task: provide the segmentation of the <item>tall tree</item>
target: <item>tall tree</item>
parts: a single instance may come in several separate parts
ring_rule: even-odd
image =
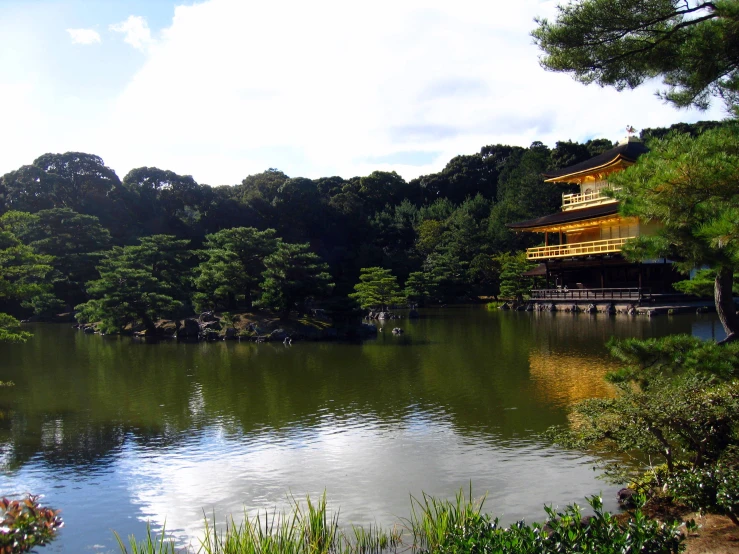
[[[355,298],[362,309],[385,309],[393,305],[404,304],[406,299],[401,291],[396,278],[389,269],[379,267],[361,268],[359,282],[354,287],[355,292],[349,295],[350,298]]]
[[[73,306],[85,300],[85,283],[98,277],[95,267],[100,260],[103,251],[109,248],[111,239],[109,231],[100,224],[98,218],[78,213],[68,208],[55,208],[47,210],[42,210],[34,214],[23,214],[16,212],[8,212],[4,217],[12,227],[16,235],[26,244],[32,247],[37,253],[54,256],[52,264],[54,271],[48,276],[53,286],[53,292],[62,302]]]
[[[173,236],[148,237],[138,246],[115,247],[107,253],[98,268],[100,278],[88,283],[87,290],[91,300],[76,307],[78,311],[77,318],[82,322],[98,322],[104,332],[119,332],[127,326],[142,324],[149,333],[156,333],[156,319],[175,315],[182,309],[183,303],[176,298],[182,294],[178,284],[180,263],[186,241],[176,241]]]
[[[253,227],[226,229],[206,236],[205,248],[201,253],[204,259],[197,269],[194,283],[198,291],[195,296],[197,309],[222,307],[231,310],[235,309],[242,298],[246,309],[251,309],[254,294],[265,270],[264,259],[277,249],[277,240],[273,229],[259,231]]]
[[[0,218],[0,303],[5,306],[18,301],[34,297],[47,291],[46,275],[51,271],[51,263],[53,259],[51,256],[38,254],[30,247],[24,244],[8,229],[5,218]],[[20,330],[18,320],[8,314],[0,312],[0,340],[9,340],[13,341],[24,340],[31,334]]]
[[[552,22],[544,18],[537,19],[538,27],[532,34],[536,44],[545,52],[540,63],[548,70],[571,73],[579,82],[615,86],[618,90],[637,87],[650,78],[662,76],[667,89],[660,94],[663,98],[680,107],[695,106],[706,109],[712,96],[720,96],[732,108],[739,98],[739,4],[734,0],[578,0],[559,7],[556,21]]]
[[[281,319],[287,319],[292,310],[303,311],[310,299],[328,295],[334,285],[328,272],[328,266],[320,260],[318,256],[309,250],[309,244],[294,244],[279,242],[276,251],[264,260],[265,270],[263,274],[264,280],[261,285],[263,290],[262,301],[265,305],[279,312]]]
[[[627,246],[626,253],[634,259],[665,257],[676,261],[678,268],[686,272],[696,267],[709,266],[715,270],[714,295],[717,312],[727,334],[727,342],[739,339],[739,317],[732,297],[733,275],[739,268],[739,123],[708,131],[695,138],[685,134],[678,134],[669,138],[650,142],[651,151],[640,158],[637,164],[612,178],[614,185],[623,188],[619,195],[623,215],[637,216],[643,221],[658,221],[662,225],[655,236],[643,236]]]

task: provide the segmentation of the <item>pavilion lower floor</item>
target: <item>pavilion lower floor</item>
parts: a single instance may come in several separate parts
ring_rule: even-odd
[[[675,270],[673,264],[663,260],[635,263],[628,262],[621,256],[617,254],[593,259],[558,259],[546,261],[526,274],[537,277],[537,282],[531,296],[532,300],[551,301],[633,301],[638,302],[650,297],[675,298],[684,296],[674,290],[673,283],[687,278]]]

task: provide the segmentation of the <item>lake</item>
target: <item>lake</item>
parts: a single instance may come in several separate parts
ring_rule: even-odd
[[[568,406],[583,398],[613,394],[601,377],[617,365],[607,357],[604,342],[611,337],[654,337],[678,332],[720,338],[724,334],[714,314],[651,318],[561,313],[491,312],[477,306],[422,311],[422,319],[388,321],[377,339],[355,344],[333,343],[256,344],[243,342],[146,344],[127,338],[89,336],[64,325],[33,325],[34,338],[24,344],[0,344],[0,381],[14,380],[15,387],[0,388],[0,494],[7,496],[29,492],[45,495],[43,503],[62,510],[65,526],[57,540],[40,552],[118,552],[112,530],[143,537],[147,520],[158,530],[164,525],[183,542],[199,536],[204,515],[242,517],[244,510],[283,508],[295,499],[327,493],[330,509],[340,509],[342,523],[392,525],[410,513],[410,495],[430,494],[448,499],[471,483],[475,497],[487,493],[486,510],[505,521],[544,519],[543,505],[585,504],[585,497],[602,491],[607,509],[616,510],[615,487],[596,479],[592,458],[550,447],[537,436],[551,425],[565,423]],[[395,325],[406,330],[400,337],[389,333]]]

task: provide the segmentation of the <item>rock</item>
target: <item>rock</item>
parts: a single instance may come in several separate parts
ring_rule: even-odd
[[[548,305],[547,310],[547,311],[554,312],[558,311],[557,308],[556,304],[552,303]]]
[[[377,315],[377,319],[382,320],[386,320],[391,318],[391,314],[388,312],[379,312]]]
[[[361,336],[376,336],[378,332],[378,328],[375,325],[371,324],[362,323],[359,328],[359,332]]]
[[[597,307],[593,303],[589,304],[585,311],[588,313],[592,314],[597,313]]]
[[[510,305],[506,302],[502,304],[501,304],[499,308],[501,310],[506,310],[506,311],[511,309]]]
[[[199,317],[199,321],[202,323],[217,321],[218,319],[213,312],[209,311],[207,311],[202,313]]]
[[[200,326],[197,319],[189,318],[177,323],[179,324],[175,335],[177,339],[198,339],[200,334]]]
[[[632,306],[629,307],[627,311],[627,314],[633,316],[637,315],[636,307],[632,305]]]
[[[238,338],[238,332],[237,328],[229,327],[225,329],[224,336],[224,340],[234,340]]]
[[[91,326],[85,326],[83,330],[85,334],[93,334],[95,333],[95,329]]]
[[[534,305],[531,303],[527,303],[525,306],[525,311],[530,312],[534,310]]]
[[[419,312],[417,310],[413,309],[411,309],[408,314],[408,318],[411,319],[418,319],[420,316]]]
[[[392,333],[395,335],[399,335],[404,333],[404,330],[400,328],[397,327],[392,329]]]
[[[578,313],[581,311],[580,307],[576,304],[574,304],[573,306],[572,304],[571,311],[574,313]]]
[[[621,488],[617,493],[617,499],[620,505],[627,507],[635,507],[635,499],[636,491],[630,488]]]
[[[274,329],[269,335],[269,341],[283,341],[290,336],[288,334],[284,329]]]
[[[161,320],[156,323],[157,336],[166,337],[172,337],[176,335],[177,330],[177,326],[174,321],[166,320]]]
[[[611,315],[615,315],[617,312],[614,304],[612,303],[608,305],[607,305],[604,311],[608,314]]]
[[[376,318],[376,315],[374,311],[370,311],[367,316],[367,319],[372,320]]]
[[[219,331],[223,328],[222,327],[219,321],[215,320],[214,321],[210,321],[205,323],[201,323],[200,327],[202,331]]]

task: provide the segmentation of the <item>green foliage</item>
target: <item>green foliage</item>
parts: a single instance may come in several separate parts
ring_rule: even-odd
[[[431,298],[435,295],[436,284],[428,273],[421,271],[411,273],[406,281],[404,292],[405,296],[410,303],[422,306]]]
[[[706,512],[722,514],[730,517],[735,524],[739,525],[739,470],[735,464],[723,461],[719,461],[711,466],[681,470],[672,474],[667,481],[667,489],[673,497],[694,509]]]
[[[328,267],[316,254],[310,252],[308,244],[292,244],[279,242],[276,251],[264,260],[265,270],[263,274],[264,280],[261,285],[263,291],[261,302],[268,307],[279,312],[283,319],[288,317],[291,310],[296,309],[303,312],[308,301],[314,298],[328,295],[334,286],[327,271]]]
[[[392,275],[390,270],[378,267],[372,267],[368,268],[362,268],[358,283],[354,286],[355,292],[349,296],[357,301],[362,309],[384,309],[391,306],[405,304],[406,300],[400,289],[396,277]],[[414,276],[414,282],[419,283],[418,276]]]
[[[420,501],[415,499],[410,524],[417,551],[423,554],[452,554],[493,552],[503,554],[573,553],[597,552],[605,554],[628,553],[678,553],[683,539],[677,523],[663,524],[648,519],[637,509],[632,518],[622,524],[602,509],[602,500],[596,496],[587,500],[595,514],[586,520],[577,504],[560,512],[546,506],[548,519],[544,528],[541,524],[526,525],[522,520],[506,528],[482,512],[482,502],[475,503],[460,492],[455,502],[441,501],[424,495]]]
[[[579,449],[593,449],[605,452],[618,452],[631,453],[637,450],[643,456],[649,456],[653,463],[665,463],[671,473],[683,462],[696,469],[716,461],[734,443],[739,419],[739,383],[720,383],[701,375],[686,375],[670,379],[661,377],[653,379],[644,391],[626,384],[621,384],[618,397],[610,399],[590,399],[577,404],[572,412],[570,429],[561,432],[555,440],[561,445]],[[605,462],[606,476],[618,483],[633,477],[634,467],[622,467],[613,462]]]
[[[197,310],[218,308],[235,309],[242,298],[247,308],[251,307],[254,293],[262,279],[262,274],[265,269],[264,259],[275,252],[277,245],[274,229],[259,231],[252,227],[245,228],[240,227],[220,231],[206,237],[205,248],[201,255],[204,260],[197,269],[194,283],[198,291],[195,296]]]
[[[0,502],[0,530],[0,554],[15,554],[30,551],[36,547],[45,545],[54,539],[58,530],[62,525],[62,521],[58,511],[40,506],[37,496],[28,495],[24,500],[10,500],[3,498]]]
[[[412,514],[407,524],[412,534],[412,544],[404,545],[402,532],[396,529],[386,532],[371,526],[367,530],[361,527],[341,528],[337,514],[328,514],[325,495],[315,504],[308,498],[305,507],[293,501],[292,512],[248,516],[238,525],[231,519],[222,531],[216,530],[215,522],[206,521],[205,534],[198,552],[216,554],[374,554],[406,548],[421,554],[481,554],[486,553],[509,554],[570,554],[579,553],[620,554],[676,554],[682,550],[684,538],[677,523],[664,524],[647,519],[639,508],[623,524],[603,510],[601,498],[595,496],[587,500],[595,515],[585,519],[578,505],[570,506],[560,512],[546,506],[546,526],[536,523],[529,525],[521,521],[506,528],[482,512],[483,502],[475,502],[460,492],[453,502],[439,500],[424,494],[421,500],[412,498]],[[140,542],[130,537],[131,553],[174,554],[175,544],[162,538],[155,539],[148,530],[147,538]],[[121,553],[128,554],[129,550],[118,538]]]
[[[623,215],[638,216],[643,222],[658,221],[661,225],[654,236],[642,236],[628,244],[623,252],[632,259],[666,257],[676,261],[677,267],[686,272],[695,267],[710,266],[716,271],[714,295],[718,314],[731,341],[739,331],[739,322],[732,298],[732,277],[739,267],[739,165],[739,123],[709,130],[694,138],[684,133],[650,142],[651,151],[640,157],[637,164],[612,177],[612,185],[623,188],[618,194]]]
[[[709,269],[698,270],[692,279],[677,282],[672,285],[677,291],[701,297],[713,297],[716,277],[716,271]],[[733,285],[732,290],[735,295],[739,295],[739,272],[735,272],[733,276]]]
[[[51,316],[59,313],[64,310],[65,306],[64,302],[51,293],[42,293],[36,295],[29,299],[21,302],[21,305],[25,308],[29,308],[33,310],[34,315],[43,316]]]
[[[0,313],[0,341],[17,342],[25,341],[32,336],[30,332],[22,330],[20,322],[15,318],[5,313]]]
[[[546,69],[569,73],[580,82],[614,86],[619,90],[636,87],[651,78],[661,75],[668,89],[661,94],[663,98],[679,107],[697,106],[704,109],[708,107],[712,95],[722,97],[729,106],[735,106],[739,89],[739,54],[735,46],[739,37],[739,9],[733,0],[686,2],[679,0],[580,0],[561,5],[555,22],[537,18],[538,27],[532,34],[536,43],[544,52],[541,62]]]
[[[36,254],[31,247],[22,244],[18,238],[8,229],[10,218],[2,217],[0,221],[0,301],[22,301],[47,292],[48,286],[45,280],[46,276],[51,270],[52,256]],[[4,313],[0,313],[0,340],[11,341],[19,341],[26,340],[31,334],[20,330],[18,319]]]
[[[522,276],[523,273],[533,268],[536,265],[526,261],[526,252],[520,252],[512,255],[508,254],[499,255],[498,259],[501,269],[499,277],[500,281],[500,295],[505,298],[515,299],[520,302],[527,298],[533,286],[533,279]]]
[[[68,208],[55,208],[47,210],[42,210],[34,214],[26,214],[18,212],[8,212],[3,217],[21,241],[29,246],[37,253],[54,256],[52,263],[53,271],[48,277],[53,286],[53,293],[66,304],[73,305],[85,299],[84,287],[86,282],[98,277],[95,267],[100,260],[103,251],[109,248],[111,239],[109,231],[100,224],[97,217],[78,213]],[[47,304],[50,302],[41,300],[35,304]]]
[[[647,388],[650,381],[658,377],[669,377],[688,374],[696,374],[723,380],[729,380],[739,376],[739,345],[731,343],[721,347],[712,341],[704,341],[689,335],[672,335],[656,339],[636,339],[610,340],[607,344],[612,356],[625,364],[623,368],[606,376],[611,382],[635,382]]]
[[[184,305],[177,298],[182,295],[182,290],[177,288],[178,280],[188,278],[183,266],[189,253],[186,249],[187,241],[179,241],[170,236],[143,237],[140,245],[115,248],[107,253],[98,269],[101,279],[89,282],[87,290],[91,300],[76,307],[78,311],[77,319],[82,322],[100,322],[99,328],[105,332],[120,332],[125,326],[143,324],[148,331],[153,332],[155,328],[155,321],[160,318],[175,315]]]

